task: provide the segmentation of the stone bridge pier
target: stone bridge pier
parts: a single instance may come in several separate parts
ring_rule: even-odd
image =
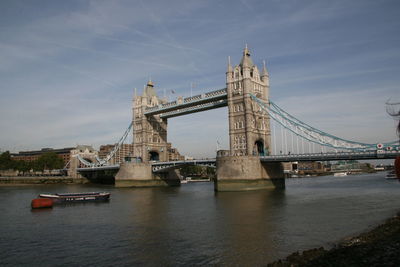
[[[215,191],[241,191],[265,189],[284,188],[285,186],[285,182],[283,168],[282,164],[278,162],[266,163],[261,162],[258,156],[233,156],[227,155],[229,151],[224,152],[219,151],[216,159],[217,169],[217,178],[214,182],[214,187]]]
[[[166,170],[165,172],[161,172],[153,173],[151,163],[145,162],[125,162],[120,164],[120,168],[115,178],[115,187],[146,187],[169,186],[179,186],[180,184],[179,171],[175,169]]]

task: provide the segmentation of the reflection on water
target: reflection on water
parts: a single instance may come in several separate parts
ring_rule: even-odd
[[[214,193],[212,183],[185,184],[180,187],[165,188],[119,189],[110,186],[80,185],[9,186],[0,188],[0,209],[2,213],[0,224],[0,262],[2,266],[29,265],[70,265],[74,266],[87,264],[100,266],[163,265],[258,265],[267,263],[295,251],[330,244],[346,236],[371,227],[396,212],[400,202],[398,197],[400,182],[384,180],[384,174],[349,176],[345,178],[328,177],[287,180],[285,190]],[[111,191],[111,202],[99,203],[79,203],[71,205],[56,205],[53,209],[34,211],[30,210],[30,201],[40,193],[51,192],[76,192],[81,191]]]
[[[284,200],[284,190],[277,190],[274,191],[239,192],[221,193],[216,193],[217,203],[217,207],[220,213],[222,219],[218,221],[219,227],[222,231],[224,243],[223,262],[230,264],[228,265],[240,263],[251,265],[266,261],[274,256],[274,242],[272,233],[279,231],[279,224],[273,221],[278,215],[277,203],[282,203]]]

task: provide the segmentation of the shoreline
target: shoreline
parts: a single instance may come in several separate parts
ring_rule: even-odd
[[[394,216],[387,219],[382,223],[355,236],[344,238],[331,248],[327,250],[323,247],[306,250],[302,252],[297,251],[282,259],[277,260],[268,264],[269,267],[294,266],[371,266],[400,266],[400,211]]]
[[[67,176],[28,176],[30,177],[24,176],[0,176],[0,186],[5,186],[10,185],[8,186],[19,185],[30,185],[53,184],[84,184],[88,182],[89,181],[85,178],[75,178]]]

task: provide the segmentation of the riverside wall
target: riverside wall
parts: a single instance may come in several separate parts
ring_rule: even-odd
[[[0,186],[3,185],[22,185],[27,184],[25,185],[32,184],[84,184],[90,182],[85,178],[76,178],[65,176],[37,176],[33,177],[17,176],[0,176]]]

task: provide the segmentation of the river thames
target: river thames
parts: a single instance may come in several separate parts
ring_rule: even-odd
[[[263,265],[296,251],[323,246],[328,247],[344,238],[369,229],[396,213],[400,206],[400,183],[396,180],[385,180],[384,173],[339,177],[286,179],[286,190],[214,193],[212,183],[192,183],[170,188],[156,188],[124,189],[98,185],[32,185],[0,187],[0,266],[173,266],[206,265],[247,266]],[[46,210],[31,210],[30,201],[40,193],[63,192],[80,192],[85,191],[111,191],[111,201],[104,203],[82,203],[56,206]]]

